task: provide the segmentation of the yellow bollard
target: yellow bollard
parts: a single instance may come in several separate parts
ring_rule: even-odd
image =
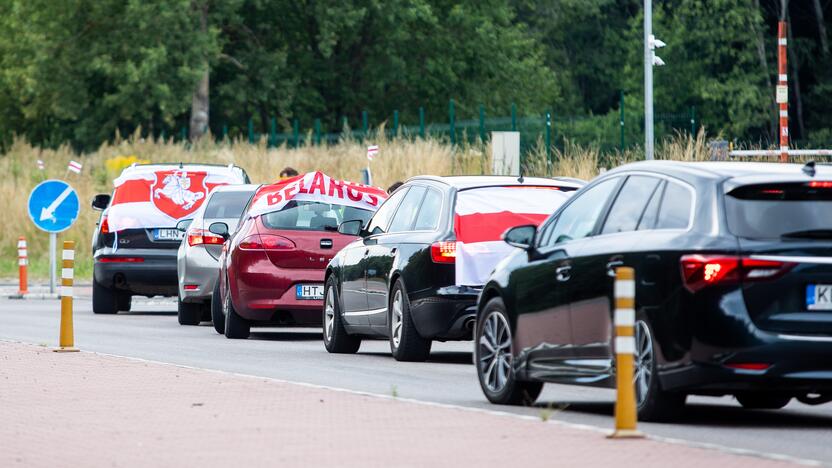
[[[53,350],[56,352],[78,352],[74,347],[73,312],[73,288],[74,266],[74,241],[63,241],[62,265],[61,302],[61,314],[60,335],[59,342],[60,348]]]
[[[28,283],[27,266],[28,262],[27,245],[26,238],[20,235],[18,242],[18,254],[19,276],[19,286],[18,295],[23,296],[28,294]]]
[[[618,267],[616,271],[616,277],[614,289],[615,307],[614,315],[617,390],[617,398],[615,406],[615,430],[609,438],[641,438],[645,436],[637,430],[637,414],[634,379],[634,364],[635,342],[634,336],[635,314],[635,273],[632,267]]]

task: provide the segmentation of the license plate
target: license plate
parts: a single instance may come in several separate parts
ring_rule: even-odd
[[[299,300],[322,300],[324,295],[324,290],[323,285],[300,284],[296,286],[296,298]]]
[[[806,301],[808,310],[832,310],[832,285],[818,284],[816,285],[808,285],[806,291]]]
[[[161,240],[165,241],[167,240],[174,241],[178,241],[183,239],[184,233],[174,228],[172,229],[154,229],[153,234],[154,240]]]

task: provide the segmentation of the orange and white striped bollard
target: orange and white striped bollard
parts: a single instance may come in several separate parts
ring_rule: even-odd
[[[56,352],[77,352],[78,350],[74,348],[73,307],[74,254],[74,241],[63,241],[62,263],[61,294],[61,320],[60,327],[59,348],[55,349]]]
[[[27,267],[28,263],[27,244],[25,237],[20,236],[17,244],[18,250],[19,280],[19,286],[18,295],[22,296],[28,294],[28,280]]]
[[[613,438],[641,438],[645,436],[637,430],[637,411],[634,380],[635,328],[635,273],[632,267],[618,267],[616,271],[616,277],[614,287],[615,311],[614,311],[616,367],[617,393],[615,408],[615,431],[609,436]]]

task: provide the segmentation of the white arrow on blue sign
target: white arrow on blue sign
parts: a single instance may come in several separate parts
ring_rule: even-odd
[[[59,180],[46,180],[35,187],[29,196],[28,205],[28,213],[35,226],[46,232],[55,233],[64,231],[70,227],[77,219],[80,207],[77,192],[66,182]]]

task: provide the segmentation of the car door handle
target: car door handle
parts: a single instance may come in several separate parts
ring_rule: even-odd
[[[562,266],[555,269],[556,277],[557,281],[564,282],[568,281],[571,277],[571,273],[572,266]]]
[[[393,255],[397,252],[397,248],[395,247],[391,249],[391,255]]]
[[[607,275],[611,277],[616,277],[616,268],[617,268],[624,265],[624,262],[620,260],[613,260],[615,261],[611,261],[606,264],[607,271]]]
[[[367,249],[366,251],[365,249],[364,255],[365,257],[369,255],[369,249]]]

